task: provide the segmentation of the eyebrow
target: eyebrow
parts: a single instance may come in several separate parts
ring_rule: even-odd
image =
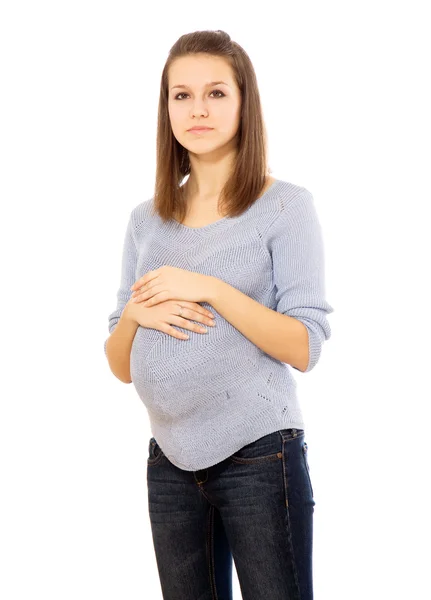
[[[205,83],[205,87],[222,84],[227,85],[229,88],[228,84],[222,81],[213,81],[215,82],[210,82],[206,84]],[[171,90],[177,88],[185,88],[190,89],[189,86],[188,86],[184,84],[179,84],[177,85],[172,87]]]

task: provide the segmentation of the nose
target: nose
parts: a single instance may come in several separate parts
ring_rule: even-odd
[[[194,117],[199,117],[203,116],[204,117],[208,116],[208,111],[204,103],[198,99],[196,99],[191,109],[191,116]]]

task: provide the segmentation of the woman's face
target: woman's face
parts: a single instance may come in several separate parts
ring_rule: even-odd
[[[233,72],[229,64],[224,58],[201,54],[178,58],[172,63],[168,72],[168,108],[172,130],[177,141],[191,153],[198,155],[207,154],[226,146],[236,145],[235,136],[238,130],[240,121],[241,96],[240,91],[235,81]],[[194,126],[210,127],[210,131],[194,132],[188,130]],[[215,84],[210,82],[225,82]]]

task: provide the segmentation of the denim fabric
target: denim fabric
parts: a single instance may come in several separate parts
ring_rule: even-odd
[[[245,446],[223,461],[209,468],[197,471],[186,471],[178,468],[167,459],[154,437],[150,439],[147,462],[148,506],[157,565],[164,600],[232,600],[232,569],[234,561],[243,600],[312,600],[312,548],[314,500],[307,455],[308,448],[302,429],[284,429],[265,436]]]

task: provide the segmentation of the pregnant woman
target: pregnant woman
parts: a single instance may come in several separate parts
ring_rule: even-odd
[[[196,31],[180,37],[171,48],[161,76],[158,117],[155,195],[132,209],[124,238],[121,277],[116,309],[109,315],[109,335],[104,349],[113,375],[125,383],[132,383],[148,412],[152,435],[148,445],[147,472],[149,517],[162,591],[164,600],[231,600],[233,560],[244,600],[312,600],[312,546],[314,502],[301,409],[293,370],[306,373],[314,368],[331,333],[327,317],[334,310],[325,298],[323,237],[312,194],[304,187],[269,176],[265,127],[255,72],[247,53],[223,31]]]

